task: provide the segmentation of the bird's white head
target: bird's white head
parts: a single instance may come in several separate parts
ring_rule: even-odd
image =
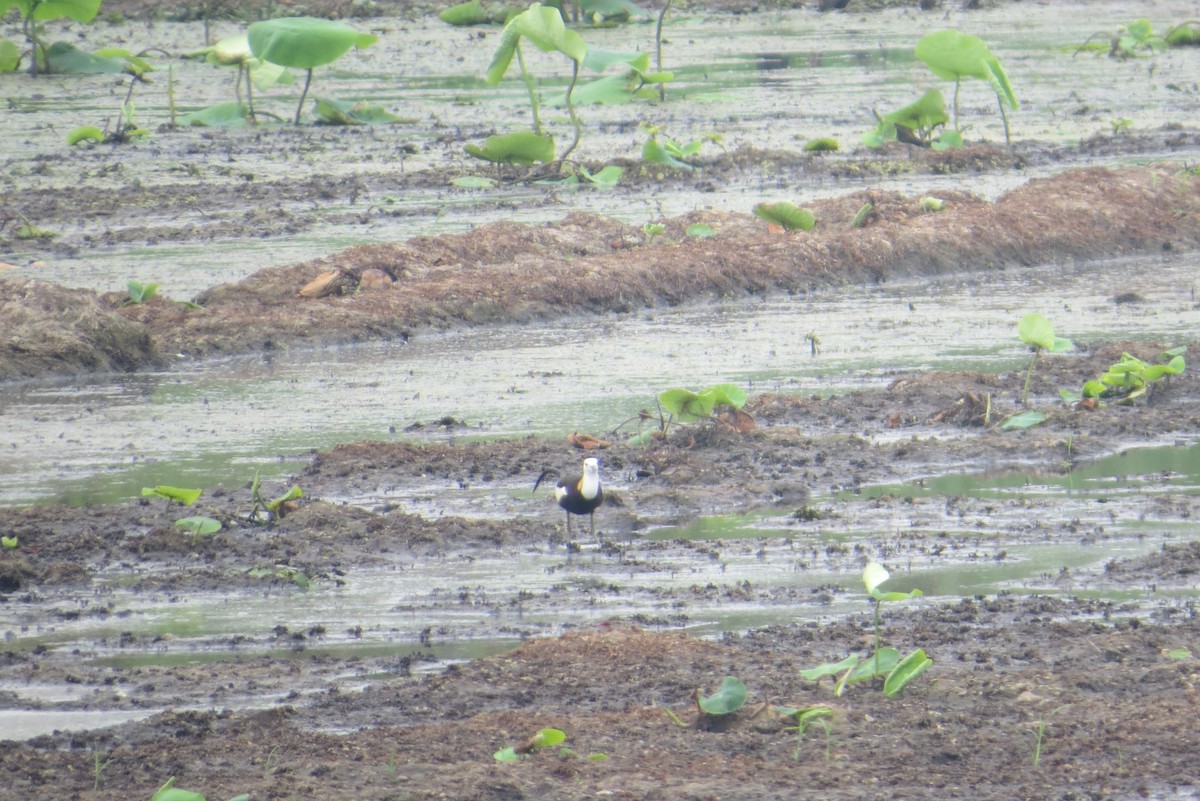
[[[581,479],[580,486],[581,494],[586,498],[595,498],[600,489],[599,464],[598,458],[590,457],[583,461],[583,475]]]

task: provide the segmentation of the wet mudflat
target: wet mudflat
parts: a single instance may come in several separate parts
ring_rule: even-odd
[[[0,656],[0,719],[12,737],[0,762],[9,787],[31,797],[147,798],[168,778],[208,796],[411,798],[775,798],[802,790],[836,798],[1195,798],[1197,637],[1197,384],[1187,371],[1139,403],[1078,410],[1058,399],[1129,352],[1150,361],[1179,344],[1194,363],[1194,249],[1199,232],[1195,179],[1174,162],[1129,169],[1127,161],[1194,150],[1194,132],[1170,127],[1142,136],[1101,138],[1090,151],[1042,143],[1017,156],[991,145],[949,158],[902,150],[884,159],[915,166],[907,186],[855,183],[814,206],[826,226],[808,237],[767,233],[743,208],[706,210],[685,199],[656,246],[628,219],[576,215],[549,225],[493,225],[459,236],[397,237],[342,252],[321,245],[309,262],[247,266],[242,284],[201,283],[205,314],[189,316],[166,299],[122,309],[119,296],[67,295],[7,282],[46,313],[38,346],[6,362],[5,406],[30,419],[7,447],[47,452],[29,470],[76,472],[61,499],[107,468],[50,442],[54,404],[21,406],[21,397],[73,393],[78,369],[131,368],[130,388],[160,402],[205,395],[206,378],[158,387],[145,370],[307,351],[332,360],[371,339],[354,371],[318,379],[304,394],[326,395],[333,436],[308,454],[269,439],[237,453],[223,481],[209,482],[199,510],[227,524],[219,534],[194,538],[172,525],[179,509],[131,498],[130,484],[175,468],[208,437],[172,434],[147,471],[112,482],[103,504],[10,504],[0,511],[0,529],[21,544],[0,554],[6,648]],[[724,316],[769,326],[729,304],[757,296],[801,312],[804,324],[768,335],[715,375],[661,368],[672,385],[734,379],[748,386],[754,431],[695,425],[647,447],[624,444],[628,428],[600,453],[609,500],[596,515],[601,542],[564,530],[561,510],[531,486],[544,467],[572,468],[585,455],[561,437],[576,428],[607,437],[619,410],[662,387],[631,388],[608,407],[590,406],[587,381],[572,394],[570,366],[517,378],[520,397],[554,384],[548,403],[515,414],[485,400],[465,426],[451,400],[373,412],[357,381],[391,391],[398,377],[371,362],[405,360],[404,339],[472,343],[462,325],[514,339],[596,326],[619,342],[624,325],[653,322],[658,309],[686,305],[683,322],[704,331]],[[993,422],[1019,409],[1025,373],[1009,346],[948,339],[889,349],[886,331],[911,340],[913,317],[863,315],[872,339],[857,359],[852,336],[815,330],[823,296],[910,281],[893,299],[911,315],[951,319],[936,283],[950,273],[989,298],[994,270],[1017,270],[1029,296],[981,323],[981,339],[1011,340],[1019,313],[1044,310],[1081,347],[1040,361],[1029,400],[1049,418],[1029,431],[1001,431]],[[803,680],[799,670],[871,649],[873,611],[857,576],[869,558],[893,571],[889,589],[924,588],[926,597],[885,610],[881,636],[904,653],[923,647],[935,664],[895,700],[866,683],[835,696],[832,683]],[[663,197],[715,179],[750,186],[783,164],[790,182],[815,170],[812,158],[746,150],[691,177],[634,184]],[[250,521],[249,474],[272,454],[297,461],[267,478],[265,495],[303,486],[299,507],[269,527]],[[692,700],[731,674],[746,682],[749,703],[728,720],[700,720]],[[495,763],[493,751],[522,744],[543,725],[564,729],[571,752],[545,748],[512,766]],[[263,373],[256,368],[215,396],[214,433]],[[66,312],[113,335],[92,351],[64,336]],[[778,708],[827,706],[829,725],[798,734]],[[335,265],[347,292],[300,300],[298,290]],[[89,441],[87,408],[63,407],[62,437]],[[389,291],[354,290],[369,267],[386,267],[399,284]],[[1020,171],[1062,159],[1107,167],[1035,176]],[[884,166],[876,156],[850,156],[818,177]],[[318,201],[327,184],[279,179],[270,185]],[[443,186],[456,169],[413,169],[416,183]],[[689,241],[684,227],[700,218],[718,230],[711,240]],[[920,212],[919,196],[936,191],[948,201],[940,216]],[[136,414],[93,425],[139,436]],[[358,422],[338,423],[341,400],[368,405]],[[868,199],[877,213],[861,232],[848,222]],[[794,379],[817,364],[839,375],[813,384]],[[823,334],[826,361],[805,353],[807,332]],[[255,398],[249,410],[269,421],[279,401]],[[1063,287],[1057,263],[1094,278]],[[68,195],[45,186],[49,220]],[[197,228],[180,225],[166,239],[205,240]],[[78,245],[104,215],[82,213]],[[725,365],[720,343],[705,342],[709,361]],[[1092,259],[1132,254],[1116,268]],[[129,170],[150,170],[133,151]]]

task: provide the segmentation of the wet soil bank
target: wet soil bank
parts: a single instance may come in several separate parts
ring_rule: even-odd
[[[887,700],[877,686],[855,685],[842,696],[797,671],[870,648],[871,610],[821,617],[839,587],[782,594],[736,575],[703,586],[688,579],[689,565],[723,559],[739,547],[730,542],[664,543],[642,536],[645,527],[710,512],[773,508],[799,512],[780,536],[801,570],[824,567],[852,573],[872,554],[894,567],[982,549],[978,536],[902,530],[860,549],[819,537],[853,511],[843,502],[810,507],[808,493],[979,467],[1061,469],[1127,443],[1189,438],[1200,424],[1196,379],[1186,373],[1147,405],[1058,411],[1039,429],[1007,434],[982,426],[978,398],[992,397],[997,415],[1016,408],[1023,374],[931,374],[900,379],[887,390],[824,400],[760,395],[747,406],[760,423],[755,431],[695,430],[648,449],[614,445],[602,452],[612,497],[598,515],[603,548],[572,553],[554,503],[526,493],[543,466],[574,464],[582,454],[568,443],[534,440],[458,445],[359,443],[320,453],[296,480],[307,492],[301,506],[271,528],[248,524],[248,489],[208,497],[202,510],[232,524],[223,532],[197,541],[175,529],[159,504],[131,503],[94,508],[37,507],[0,510],[0,528],[20,537],[22,547],[2,558],[4,608],[21,619],[24,633],[50,631],[82,616],[110,617],[117,632],[124,612],[105,597],[113,579],[136,595],[301,593],[282,573],[275,581],[248,577],[247,564],[279,565],[307,573],[320,593],[380,566],[550,551],[562,555],[552,589],[500,598],[445,597],[441,605],[483,604],[492,611],[491,635],[521,638],[543,632],[519,612],[573,608],[638,590],[635,574],[657,572],[679,577],[656,592],[665,614],[633,620],[618,618],[553,637],[531,639],[512,653],[419,673],[446,632],[429,628],[392,652],[346,657],[336,651],[355,631],[247,630],[218,662],[177,650],[170,637],[150,639],[130,631],[93,646],[133,660],[96,659],[85,649],[7,649],[1,657],[13,704],[26,687],[68,685],[76,699],[32,705],[40,710],[142,712],[148,719],[99,730],[42,736],[2,748],[0,771],[16,793],[117,799],[149,796],[166,778],[215,798],[359,797],[364,799],[547,798],[770,799],[804,790],[835,798],[1193,798],[1200,635],[1195,605],[1200,549],[1185,541],[1087,573],[1059,575],[1057,596],[974,597],[887,610],[882,635],[902,652],[923,647],[935,665],[899,698]],[[807,622],[756,629],[711,643],[681,635],[693,603],[710,599],[794,607]],[[1151,359],[1159,347],[1125,343],[1042,361],[1032,389],[1034,406],[1048,407],[1058,386],[1078,384],[1127,349]],[[367,509],[323,499],[370,496],[383,485],[472,495],[480,516],[419,517],[398,504]],[[989,523],[988,543],[1094,541],[1104,530],[1059,519],[1046,507],[1041,525]],[[750,703],[730,720],[697,722],[693,693],[714,691],[726,674],[742,678]],[[1200,498],[1183,494],[1147,499],[1139,513],[1185,532],[1200,512]],[[538,750],[515,766],[495,763],[493,751],[523,744],[543,725],[564,729],[571,751]],[[777,707],[829,707],[829,731],[815,725],[799,737]],[[995,503],[947,499],[946,513],[992,518]],[[887,496],[875,502],[906,518],[911,501]],[[912,435],[874,441],[871,435],[907,427]]]
[[[640,540],[653,527],[684,524],[698,517],[766,509],[800,513],[796,517],[837,529],[841,505],[811,507],[810,497],[956,472],[1029,471],[1059,473],[1128,447],[1191,442],[1200,426],[1200,380],[1189,370],[1139,405],[1108,404],[1095,411],[1073,409],[1057,399],[1059,387],[1081,386],[1128,352],[1151,362],[1164,347],[1153,343],[1116,343],[1065,356],[1042,356],[1031,386],[1030,405],[1049,414],[1044,424],[1024,432],[1001,431],[994,423],[1020,409],[1025,374],[929,373],[898,378],[885,392],[866,391],[830,398],[757,395],[745,405],[758,427],[743,434],[717,425],[677,427],[667,440],[646,447],[624,444],[622,434],[600,451],[609,495],[596,520],[611,555],[631,557],[653,546]],[[523,439],[450,445],[363,441],[315,454],[309,467],[292,479],[305,491],[299,507],[269,527],[250,520],[253,503],[249,486],[208,492],[195,512],[223,520],[226,530],[196,540],[173,526],[180,513],[148,499],[81,508],[53,505],[0,509],[0,530],[20,538],[21,548],[0,560],[0,587],[10,600],[52,590],[99,586],[119,575],[121,587],[142,590],[240,590],[260,585],[245,575],[248,564],[285,565],[319,581],[337,582],[358,568],[391,564],[408,556],[541,551],[568,546],[562,513],[546,495],[530,492],[545,467],[569,470],[586,454],[568,440]],[[414,514],[406,500],[432,493],[454,512]],[[1182,494],[1163,510],[1171,519],[1188,520],[1200,500]],[[263,487],[265,498],[282,495],[287,483]],[[1200,347],[1194,341],[1184,358],[1195,363]],[[905,498],[879,500],[904,512]]]
[[[170,359],[407,336],[428,328],[548,319],[572,314],[621,312],[697,299],[887,281],[896,277],[1034,265],[1193,247],[1200,236],[1200,179],[1177,166],[1073,170],[1028,184],[990,203],[963,192],[944,193],[942,212],[924,211],[919,198],[868,190],[810,204],[819,223],[815,232],[772,232],[754,216],[706,212],[666,221],[666,231],[651,242],[639,228],[581,212],[542,226],[497,222],[460,235],[417,238],[402,244],[357,246],[304,264],[262,270],[244,281],[214,288],[198,297],[199,309],[159,296],[146,303],[122,306],[125,296],[65,289],[33,279],[0,276],[4,299],[1,305],[0,378],[9,379],[55,372],[152,367]],[[685,233],[693,223],[707,224],[715,234],[702,239]],[[851,227],[856,214],[870,203],[863,227]]]
[[[249,658],[222,665],[220,686],[208,679],[211,667],[139,668],[112,675],[104,694],[134,693],[146,687],[211,688],[212,711],[170,711],[145,721],[82,735],[61,734],[6,745],[0,764],[9,789],[26,797],[145,798],[171,775],[178,785],[221,799],[245,792],[252,798],[471,799],[559,798],[774,799],[805,792],[836,799],[1059,799],[1195,798],[1199,662],[1178,657],[1178,648],[1195,648],[1200,631],[1192,608],[1155,620],[1123,616],[1119,604],[1046,598],[993,598],[889,614],[883,635],[903,651],[921,646],[936,659],[934,667],[899,698],[888,700],[878,688],[860,685],[835,698],[831,684],[804,681],[797,670],[859,650],[872,634],[869,611],[834,621],[762,629],[716,642],[614,626],[528,642],[512,653],[421,676],[408,675],[409,661],[360,660],[344,666],[372,684],[363,692],[343,690],[320,659],[289,659],[289,682],[325,672],[320,692],[304,700],[292,695],[263,710],[219,711],[222,694],[279,676],[278,661]],[[727,674],[739,676],[750,690],[747,707],[719,725],[678,726],[667,709],[688,725],[699,719],[690,701],[694,691],[711,692]],[[493,751],[523,744],[544,725],[566,731],[571,752],[545,748],[510,766],[494,763]],[[828,707],[828,730],[814,725],[801,736],[790,730],[778,707]],[[1196,569],[1198,553],[1163,555]],[[7,673],[25,674],[30,666],[8,658]]]

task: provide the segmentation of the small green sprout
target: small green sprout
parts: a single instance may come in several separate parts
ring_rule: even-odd
[[[646,239],[646,244],[649,245],[653,243],[654,239],[667,230],[665,224],[661,223],[653,223],[647,222],[642,227],[642,231]]]
[[[1028,369],[1021,399],[1022,405],[1028,406],[1028,397],[1033,373],[1039,356],[1042,351],[1056,353],[1073,349],[1074,345],[1071,340],[1055,336],[1053,325],[1042,314],[1032,313],[1022,317],[1018,324],[1018,335],[1021,340],[1032,347],[1033,354]]]
[[[19,545],[19,536],[8,536],[0,535],[0,545],[9,550],[16,549]]]
[[[1135,57],[1142,51],[1154,54],[1164,51],[1168,46],[1168,38],[1175,30],[1170,31],[1167,38],[1154,32],[1152,23],[1147,18],[1140,18],[1120,28],[1112,35],[1100,32],[1091,35],[1075,52],[1076,56],[1084,50],[1103,51],[1103,45],[1090,46],[1093,39],[1109,37],[1108,57],[1121,59]]]
[[[1133,119],[1125,117],[1110,119],[1110,124],[1113,136],[1119,135],[1127,131],[1133,127],[1134,123]]]
[[[888,571],[877,562],[870,562],[863,570],[862,579],[868,594],[875,602],[874,627],[874,639],[871,656],[863,661],[858,654],[853,654],[836,663],[825,663],[814,668],[800,671],[802,677],[815,681],[827,676],[841,675],[835,686],[835,695],[840,696],[850,684],[880,678],[884,678],[883,689],[886,697],[892,698],[901,693],[905,687],[930,667],[932,662],[922,649],[917,649],[902,659],[898,651],[890,647],[882,647],[880,629],[881,606],[885,603],[912,599],[924,595],[919,588],[908,592],[884,591],[879,588],[889,577]]]
[[[128,296],[122,305],[135,305],[147,302],[153,298],[156,294],[159,286],[158,282],[148,282],[144,283],[134,280],[127,281]]]
[[[1116,403],[1129,404],[1141,397],[1149,395],[1162,382],[1168,382],[1171,376],[1181,374],[1186,368],[1185,354],[1187,350],[1186,345],[1164,351],[1160,356],[1161,363],[1149,364],[1125,352],[1119,361],[1111,365],[1098,379],[1085,382],[1080,392],[1076,393],[1065,389],[1059,392],[1065,402],[1077,404],[1085,400],[1091,401],[1090,406],[1094,408],[1101,399],[1109,399]]]
[[[539,749],[556,746],[566,741],[566,735],[562,730],[554,728],[542,728],[522,745],[502,748],[493,754],[495,761],[503,763],[513,763]]]
[[[775,708],[780,714],[793,719],[794,725],[783,728],[784,732],[792,732],[796,734],[796,746],[792,756],[795,761],[799,761],[803,739],[809,727],[815,724],[823,730],[825,735],[825,756],[826,762],[830,760],[832,726],[829,719],[833,717],[833,710],[825,706],[812,706],[800,708],[779,707]]]
[[[1035,771],[1039,768],[1044,745],[1046,732],[1050,722],[1046,719],[1040,719],[1031,725],[1031,733],[1034,739],[1032,761]],[[1051,717],[1066,707],[1066,704],[1051,711],[1046,717]]]
[[[899,109],[882,115],[872,109],[877,123],[876,127],[862,136],[863,145],[874,148],[879,147],[887,142],[900,141],[928,148],[936,143],[933,137],[934,132],[948,121],[944,97],[939,90],[931,89],[915,101]]]
[[[253,505],[249,516],[251,520],[257,521],[260,512],[266,512],[268,525],[277,519],[282,519],[289,509],[288,504],[303,497],[302,487],[293,484],[286,493],[272,500],[267,500],[261,493],[261,484],[259,474],[257,470],[250,486],[252,503]]]
[[[648,133],[649,137],[643,146],[641,157],[644,162],[663,164],[674,167],[689,169],[695,168],[691,161],[706,143],[713,143],[724,150],[723,135],[715,133],[704,136],[685,144],[680,143],[664,134],[661,126],[653,125],[644,125],[642,129]]]
[[[247,576],[251,578],[270,578],[293,583],[302,589],[307,591],[311,585],[311,580],[305,573],[294,567],[284,564],[277,564],[270,568],[258,566],[250,568],[245,571]]]
[[[174,787],[175,777],[171,776],[153,795],[151,801],[206,801],[206,797],[199,793]],[[250,795],[242,794],[230,799],[230,801],[249,801]]]
[[[104,772],[115,760],[110,758],[106,759],[102,759],[98,745],[93,747],[93,793],[99,793]]]
[[[839,144],[836,139],[829,137],[819,137],[807,141],[803,147],[803,152],[834,152],[839,150]]]

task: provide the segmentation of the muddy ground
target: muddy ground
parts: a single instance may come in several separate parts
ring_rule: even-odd
[[[147,798],[166,778],[219,799],[245,792],[253,798],[554,798],[771,799],[807,792],[835,798],[1190,798],[1195,796],[1200,632],[1194,598],[1200,575],[1200,547],[1187,539],[1200,509],[1194,494],[1147,499],[1140,513],[1174,527],[1180,542],[1143,557],[1055,578],[1055,596],[1003,595],[907,605],[886,614],[882,636],[904,652],[922,647],[935,664],[899,698],[886,699],[878,686],[856,686],[836,697],[831,681],[807,682],[797,671],[871,647],[871,610],[823,615],[820,609],[853,593],[839,587],[787,592],[738,579],[700,585],[687,578],[689,566],[759,550],[763,559],[795,559],[797,568],[856,573],[870,555],[900,572],[915,559],[1005,559],[999,548],[1025,538],[1086,543],[1105,537],[1103,527],[1056,521],[1052,507],[1042,511],[1048,525],[997,526],[984,544],[972,534],[896,533],[862,549],[824,541],[819,533],[860,506],[807,503],[810,489],[844,488],[960,469],[1030,466],[1059,471],[1123,444],[1189,438],[1200,422],[1198,382],[1187,374],[1144,406],[1058,411],[1040,428],[1017,435],[982,426],[980,399],[990,397],[997,415],[1017,410],[1022,374],[935,374],[900,379],[888,391],[828,400],[759,395],[747,406],[760,427],[746,433],[704,427],[646,449],[615,444],[601,452],[613,497],[598,513],[601,548],[578,536],[569,544],[558,509],[544,497],[514,502],[512,488],[529,488],[545,464],[571,465],[581,454],[568,442],[533,440],[455,446],[359,443],[321,453],[295,480],[306,489],[306,501],[270,528],[249,524],[249,488],[209,498],[202,510],[231,524],[219,535],[195,541],[174,529],[160,504],[132,503],[86,509],[39,507],[0,510],[0,527],[22,543],[1,561],[5,612],[25,625],[1,657],[6,685],[67,685],[78,691],[74,701],[35,704],[43,710],[166,710],[139,722],[85,732],[62,731],[7,745],[0,762],[7,785],[22,797]],[[143,665],[117,667],[82,650],[21,648],[21,636],[94,615],[121,630],[122,609],[103,588],[115,576],[132,595],[167,599],[195,592],[300,594],[284,573],[274,581],[248,577],[246,564],[282,565],[312,578],[310,593],[323,593],[373,567],[464,561],[496,554],[556,554],[559,583],[544,592],[436,599],[490,609],[494,624],[481,632],[526,640],[511,653],[448,666],[436,664],[432,650],[457,632],[426,627],[401,612],[399,626],[428,647],[346,657],[335,649],[358,631],[253,629],[224,645],[228,658],[172,661],[172,638],[124,632],[94,647],[131,656],[158,654]],[[794,513],[792,523],[775,540],[663,542],[645,537],[646,528],[703,514],[772,507]],[[362,509],[321,500],[370,493],[381,484],[483,490],[479,520],[456,514],[428,520],[396,507]],[[668,589],[654,590],[661,615],[611,618],[567,632],[521,620],[645,590],[635,575],[678,575]],[[710,641],[686,636],[692,604],[713,601],[795,609],[802,623],[759,628]],[[1078,383],[1127,349],[1151,358],[1157,345],[1104,345],[1082,356],[1046,358],[1034,381],[1034,405],[1050,407],[1056,387]],[[701,720],[691,699],[729,674],[746,682],[750,702],[729,721]],[[571,751],[537,750],[516,765],[498,764],[492,752],[524,743],[544,725],[565,730]],[[797,734],[778,708],[827,706],[829,726]],[[936,499],[932,513],[990,518],[995,502]],[[932,510],[887,497],[875,502],[901,519]],[[913,435],[878,446],[858,434],[894,427]],[[1126,602],[1090,597],[1106,589]]]
[[[322,453],[296,478],[306,497],[272,527],[251,521],[249,487],[205,497],[203,511],[228,524],[220,534],[194,541],[172,527],[160,503],[136,502],[84,509],[50,506],[0,510],[0,532],[21,542],[0,554],[0,610],[8,643],[0,653],[0,709],[165,711],[138,722],[4,743],[0,764],[3,797],[146,799],[168,778],[208,797],[410,799],[768,799],[811,795],[835,799],[1065,799],[1196,798],[1200,747],[1200,632],[1195,603],[1200,557],[1194,536],[1200,500],[1187,493],[1147,499],[1134,510],[1172,527],[1181,543],[1079,575],[1059,575],[1056,596],[1003,595],[905,605],[886,614],[882,635],[903,652],[923,647],[935,664],[897,699],[862,684],[836,697],[832,683],[804,681],[798,670],[869,648],[872,610],[820,616],[841,588],[787,594],[738,580],[696,586],[686,567],[751,549],[810,568],[855,573],[872,557],[901,573],[910,560],[978,550],[980,559],[1001,559],[1004,538],[1092,542],[1105,532],[1070,523],[1000,528],[987,548],[971,537],[897,532],[866,547],[830,546],[818,534],[853,507],[810,504],[810,494],[963,470],[1062,470],[1134,444],[1192,441],[1200,425],[1200,387],[1192,371],[1137,404],[1074,410],[1058,402],[1057,390],[1093,378],[1127,349],[1148,360],[1175,343],[1112,343],[1042,360],[1032,385],[1032,406],[1052,410],[1046,424],[1024,432],[999,432],[993,422],[1019,409],[1023,373],[905,375],[886,390],[830,399],[755,395],[746,408],[758,425],[740,433],[718,425],[695,427],[644,448],[614,442],[601,453],[611,496],[596,516],[603,545],[566,535],[558,508],[525,492],[545,466],[569,467],[584,455],[569,442],[537,440],[449,445],[356,443]],[[161,297],[143,305],[0,274],[0,378],[9,380],[84,371],[151,369],[176,358],[419,335],[432,328],[544,319],[890,279],[1195,248],[1200,235],[1200,180],[1176,163],[1143,168],[1070,170],[987,202],[963,192],[943,196],[945,211],[924,212],[919,197],[863,191],[813,205],[823,226],[809,235],[774,232],[750,215],[700,215],[674,220],[653,244],[637,228],[583,213],[538,228],[498,223],[467,234],[352,249],[308,263],[274,268],[203,294],[196,310]],[[424,652],[345,657],[324,646],[355,637],[355,632],[248,630],[243,654],[216,661],[180,659],[117,668],[82,649],[25,647],[22,639],[87,615],[120,623],[123,612],[108,596],[114,582],[135,595],[302,593],[285,572],[272,581],[247,576],[246,564],[279,565],[307,576],[319,594],[369,568],[434,560],[451,563],[496,554],[556,554],[558,572],[587,580],[529,596],[471,600],[505,614],[516,604],[545,612],[632,590],[635,571],[681,577],[661,594],[662,616],[612,619],[565,633],[518,621],[503,632],[525,642],[509,653],[446,667]],[[985,146],[946,155],[905,148],[834,163],[809,155],[744,151],[714,159],[700,175],[631,174],[630,192],[769,168],[791,175],[845,169],[974,174],[1079,156],[1021,144],[1016,150]],[[656,526],[758,508],[788,512],[792,520],[774,542],[662,542],[645,536]],[[684,634],[691,602],[703,597],[804,609],[804,621],[701,640]],[[325,499],[368,495],[383,485],[479,491],[479,514],[421,517],[398,505],[364,509]],[[43,225],[81,213],[96,232],[150,200],[81,188],[27,198]],[[691,699],[729,674],[746,682],[750,701],[729,720],[699,719]],[[1123,155],[1195,145],[1195,131],[1173,131],[1093,141],[1088,147]],[[496,763],[492,752],[524,743],[543,725],[565,730],[571,750],[541,749],[512,765]],[[119,633],[96,648],[172,655],[171,640]],[[796,734],[778,708],[828,706],[830,726]],[[29,703],[14,688],[23,685],[86,688],[83,700]],[[353,192],[352,179],[333,190],[310,181],[246,189],[236,203],[256,204],[255,192]],[[939,499],[947,514],[991,517],[989,502]],[[166,229],[127,235],[201,241],[213,231]],[[875,503],[903,520],[913,511],[911,499],[885,497]],[[683,229],[702,220],[719,230],[713,239],[689,240]],[[325,273],[332,291],[306,298],[300,290]],[[396,182],[446,182],[448,174],[409,173]],[[430,647],[454,631],[413,631]],[[864,228],[849,223],[867,201],[873,206]],[[186,186],[153,202],[185,203]],[[1200,343],[1192,341],[1186,359],[1198,364]],[[1099,589],[1130,600],[1096,600]]]

